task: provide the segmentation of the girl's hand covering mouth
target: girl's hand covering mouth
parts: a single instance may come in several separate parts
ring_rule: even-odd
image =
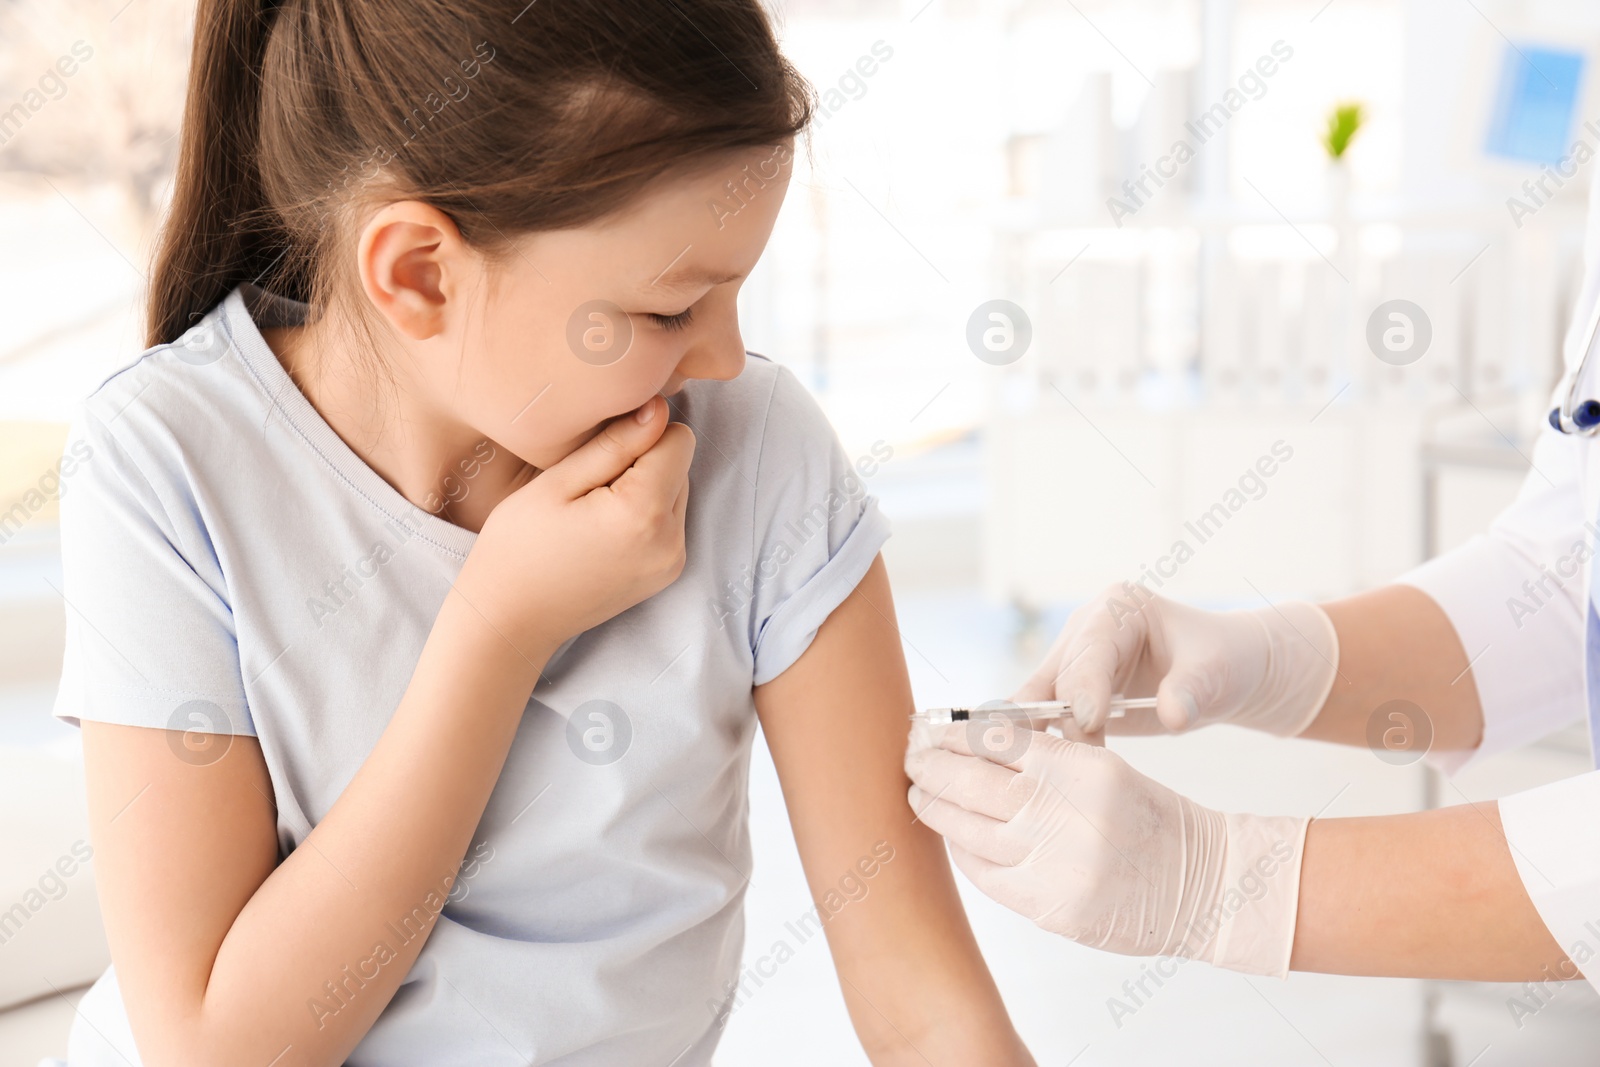
[[[593,437],[496,506],[475,543],[456,586],[488,621],[524,654],[555,649],[566,640],[601,623],[665,588],[680,575],[685,559],[685,516],[689,490],[688,473],[695,446],[694,434],[686,425],[669,423],[666,401],[654,396],[636,410],[610,419]]]

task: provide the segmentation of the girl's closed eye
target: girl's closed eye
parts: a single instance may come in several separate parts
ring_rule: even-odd
[[[691,323],[693,316],[693,310],[692,306],[683,311],[672,315],[665,315],[657,313],[647,313],[650,319],[662,328],[671,331],[678,331],[684,329]]]

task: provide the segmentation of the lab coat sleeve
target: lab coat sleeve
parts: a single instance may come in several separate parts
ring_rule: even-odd
[[[1588,562],[1597,544],[1595,516],[1585,510],[1585,459],[1600,442],[1544,430],[1533,452],[1532,469],[1517,499],[1485,535],[1403,578],[1427,592],[1445,609],[1467,649],[1484,714],[1484,737],[1477,751],[1429,757],[1452,774],[1473,759],[1537,737],[1584,714]],[[1556,941],[1591,984],[1600,990],[1600,833],[1600,771],[1592,771],[1500,799],[1499,812],[1510,853],[1528,897]],[[1583,289],[1565,340],[1565,365],[1571,371],[1582,361],[1588,310],[1600,299],[1600,168],[1591,168]],[[1552,977],[1577,978],[1565,965]],[[1560,384],[1551,404],[1562,400]]]
[[[1439,604],[1454,625],[1470,663],[1470,681],[1476,686],[1484,717],[1483,739],[1475,750],[1431,752],[1428,761],[1449,775],[1486,756],[1533,741],[1581,717],[1585,712],[1584,627],[1586,598],[1584,565],[1594,550],[1593,524],[1583,513],[1578,449],[1595,443],[1548,430],[1540,436],[1531,458],[1533,465],[1516,500],[1494,521],[1488,532],[1400,577],[1399,581],[1420,588]]]
[[[1515,866],[1533,905],[1556,941],[1591,985],[1600,990],[1600,875],[1600,834],[1594,833],[1595,820],[1600,817],[1600,771],[1592,771],[1500,799],[1500,817]],[[1578,977],[1565,965],[1552,974],[1564,980]]]
[[[1427,762],[1452,775],[1485,756],[1531,742],[1583,716],[1586,709],[1584,627],[1586,616],[1586,561],[1595,549],[1594,516],[1584,510],[1585,449],[1600,447],[1597,441],[1565,435],[1545,426],[1533,448],[1530,470],[1516,500],[1482,535],[1398,579],[1425,591],[1444,609],[1462,642],[1483,711],[1484,732],[1475,750],[1431,752]],[[1586,339],[1587,310],[1600,300],[1600,167],[1596,167],[1589,178],[1590,215],[1584,243],[1585,268],[1579,297],[1563,343],[1564,364],[1570,370],[1581,362]],[[1558,383],[1549,403],[1558,403],[1564,391]]]

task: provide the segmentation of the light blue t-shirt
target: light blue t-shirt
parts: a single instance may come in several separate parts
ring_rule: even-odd
[[[748,762],[755,721],[751,687],[783,673],[866,572],[889,530],[818,406],[788,370],[755,355],[733,382],[689,381],[671,406],[696,432],[684,573],[668,589],[562,646],[534,692],[448,903],[403,986],[346,1063],[360,1067],[705,1064],[718,1035],[716,1012],[733,990],[743,945],[742,898],[752,864],[747,825]],[[409,503],[343,443],[293,384],[257,328],[302,322],[306,306],[243,285],[176,342],[149,350],[107,379],[81,406],[68,443],[90,450],[63,491],[61,516],[68,636],[56,716],[176,730],[257,736],[274,786],[280,849],[291,852],[326,814],[374,746],[404,693],[435,616],[477,535]],[[112,970],[83,999],[69,1054],[72,1067],[138,1064]],[[361,959],[303,1008],[308,1024],[339,1010],[377,963]],[[206,745],[176,744],[173,758],[210,759]],[[397,915],[395,941],[410,929]]]

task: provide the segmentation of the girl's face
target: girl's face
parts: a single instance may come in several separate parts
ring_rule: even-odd
[[[449,234],[432,250],[433,266],[413,267],[409,282],[440,291],[432,337],[412,337],[406,346],[420,389],[443,422],[499,445],[532,466],[546,469],[593,436],[607,419],[636,408],[655,393],[671,397],[689,378],[732,379],[743,370],[744,348],[736,313],[736,294],[766,245],[793,171],[791,144],[738,151],[688,175],[666,179],[622,212],[583,228],[534,234],[518,240],[509,256],[494,264],[452,248]],[[388,269],[405,282],[407,274],[398,258]]]

